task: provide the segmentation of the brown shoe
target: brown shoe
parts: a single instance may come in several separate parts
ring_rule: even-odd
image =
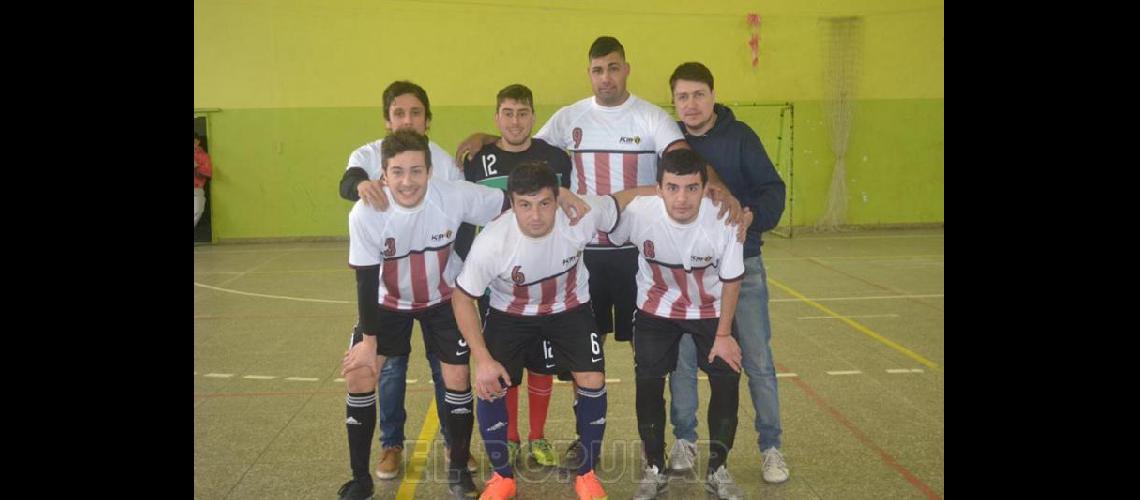
[[[380,479],[392,479],[397,477],[402,459],[402,448],[396,447],[388,447],[382,449],[380,460],[375,471],[376,476]]]
[[[478,472],[478,465],[473,456],[469,454],[467,462],[467,470],[472,473]],[[445,445],[444,450],[445,465],[450,465],[450,458],[449,447]]]

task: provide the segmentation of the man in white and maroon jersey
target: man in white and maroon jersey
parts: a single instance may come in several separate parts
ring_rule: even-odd
[[[459,263],[449,255],[460,223],[485,224],[505,210],[508,202],[502,191],[466,182],[431,179],[431,158],[427,138],[413,130],[398,130],[385,138],[381,146],[381,162],[387,184],[382,194],[392,202],[386,211],[379,211],[359,200],[349,214],[349,263],[356,271],[360,330],[355,332],[341,366],[348,390],[346,423],[353,478],[338,491],[341,499],[370,498],[374,491],[368,468],[370,446],[376,420],[376,381],[387,357],[408,356],[413,322],[419,319],[426,351],[436,356],[442,363],[451,457],[448,473],[450,488],[456,496],[473,497],[478,494],[466,465],[473,422],[468,362],[470,353],[458,330],[449,303]]]
[[[604,356],[590,301],[589,273],[581,259],[583,250],[598,232],[610,232],[619,220],[620,206],[634,198],[634,192],[625,192],[610,196],[583,196],[592,208],[575,227],[556,208],[559,181],[545,162],[524,162],[514,167],[507,181],[513,208],[487,225],[474,241],[456,283],[456,298],[452,304],[459,327],[469,345],[476,362],[475,390],[479,398],[477,413],[483,439],[495,472],[486,485],[484,498],[512,498],[517,491],[508,452],[506,387],[520,380],[529,352],[536,346],[548,342],[559,369],[571,372],[577,386],[577,426],[586,449],[585,459],[578,465],[575,489],[581,499],[605,498],[606,494],[593,471],[604,433],[607,402],[604,373]],[[473,302],[490,288],[490,308],[482,329]]]
[[[445,391],[445,402],[450,438],[448,482],[454,496],[471,498],[478,495],[466,465],[473,422],[473,400],[469,380],[469,350],[456,325],[450,302],[455,279],[462,264],[450,254],[460,223],[485,225],[507,208],[508,200],[502,191],[464,181],[450,181],[433,177],[427,138],[411,130],[399,130],[386,137],[380,151],[386,182],[383,193],[387,207],[383,212],[358,200],[349,215],[349,263],[356,271],[358,303],[361,331],[355,332],[341,365],[348,389],[347,413],[350,459],[354,479],[341,487],[340,499],[370,498],[374,490],[368,470],[369,446],[375,425],[377,376],[388,356],[406,356],[411,350],[410,341],[413,320],[419,320],[426,350],[441,359]],[[585,213],[585,205],[566,189],[559,202],[562,209]]]
[[[657,196],[635,198],[624,210],[621,223],[610,236],[615,243],[632,243],[640,250],[637,278],[637,311],[634,321],[633,343],[635,362],[637,420],[647,464],[634,499],[652,499],[666,488],[664,452],[665,411],[664,390],[665,376],[676,368],[680,337],[689,334],[697,345],[697,363],[708,375],[711,391],[708,413],[710,440],[707,487],[721,498],[740,498],[740,493],[724,466],[736,431],[741,354],[732,325],[744,271],[742,242],[738,240],[740,227],[718,220],[714,205],[703,197],[709,171],[704,161],[690,149],[667,152],[662,158],[657,176]],[[751,212],[746,213],[744,228],[751,222]]]

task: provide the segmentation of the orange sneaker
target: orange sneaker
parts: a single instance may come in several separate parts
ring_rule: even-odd
[[[489,480],[485,482],[483,494],[478,498],[481,500],[506,500],[515,498],[517,487],[515,478],[506,478],[495,472]]]
[[[606,493],[595,473],[592,470],[586,474],[577,476],[575,483],[575,492],[577,493],[579,500],[605,500],[608,498]]]

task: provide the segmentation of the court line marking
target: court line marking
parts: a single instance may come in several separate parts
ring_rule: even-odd
[[[933,499],[941,499],[941,496],[904,466],[898,462],[895,458],[879,446],[857,426],[848,419],[837,409],[830,404],[802,379],[797,378],[791,381],[811,398],[815,404],[828,413],[862,443],[880,456],[881,460],[901,475],[928,498]],[[784,366],[777,364],[777,369],[786,370]]]
[[[825,373],[829,375],[850,375],[861,374],[864,372],[857,370],[842,370],[838,371],[826,371]]]
[[[924,298],[944,298],[944,294],[911,294],[907,295],[868,296],[835,297],[821,298],[811,299],[817,302],[838,301],[869,300],[911,299]],[[769,303],[792,302],[801,302],[800,298],[786,298],[782,299],[770,299]]]
[[[194,281],[195,286],[212,290],[241,295],[286,300],[321,303],[348,304],[355,304],[355,301],[344,301],[293,297],[246,292],[202,284]]]
[[[321,379],[317,378],[297,377],[288,377],[284,379],[286,380],[293,381],[318,381]]]
[[[931,361],[893,341],[871,330],[865,326],[844,316],[839,314],[814,300],[811,299],[775,279],[768,278],[768,282],[778,287],[788,293],[831,316],[839,319],[861,333],[862,333],[932,369],[942,371],[939,365]]]
[[[246,375],[241,378],[245,379],[268,380],[278,378],[275,376],[253,375]]]
[[[859,315],[845,316],[848,318],[881,318],[892,317],[896,318],[900,315],[891,313],[893,314],[867,315]],[[840,319],[830,316],[807,316],[805,317],[798,317],[797,320],[808,320],[831,319]]]
[[[419,483],[423,482],[424,474],[426,470],[426,461],[430,444],[434,435],[439,432],[439,422],[437,414],[435,398],[433,396],[426,411],[426,417],[419,434],[411,460],[405,470],[405,476],[395,496],[396,500],[413,500],[415,496],[415,491]]]
[[[234,376],[234,374],[216,373],[208,373],[203,376],[210,378],[229,378]]]

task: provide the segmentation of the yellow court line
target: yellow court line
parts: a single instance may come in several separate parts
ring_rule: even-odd
[[[874,332],[865,326],[847,317],[841,315],[835,312],[823,305],[809,298],[774,279],[768,277],[768,281],[786,292],[807,303],[829,315],[846,323],[856,330],[876,340],[922,364],[929,367],[934,370],[943,371],[939,365],[890,340],[883,336]]]
[[[418,437],[412,457],[405,471],[405,476],[396,494],[396,500],[410,500],[414,499],[417,485],[422,482],[426,468],[426,461],[432,439],[439,430],[439,421],[436,410],[436,404],[434,394],[427,410],[427,415]]]

